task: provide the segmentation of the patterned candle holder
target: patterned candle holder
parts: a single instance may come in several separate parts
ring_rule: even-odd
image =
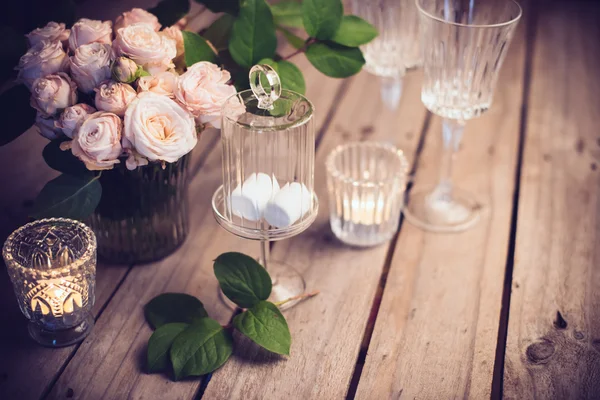
[[[82,223],[72,220],[59,218],[37,220],[14,231],[4,244],[3,257],[9,273],[21,311],[30,320],[28,328],[31,337],[40,344],[51,347],[67,346],[83,340],[93,328],[94,322],[91,312],[95,299],[96,239],[92,230]]]

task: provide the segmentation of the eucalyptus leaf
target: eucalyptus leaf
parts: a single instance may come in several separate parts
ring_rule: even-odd
[[[303,0],[302,4],[303,20],[303,24],[307,33],[312,37],[323,40],[331,39],[333,37],[341,23],[343,12],[343,6],[341,0]]]
[[[289,355],[291,343],[291,335],[286,320],[278,308],[272,303],[265,301],[261,301],[244,312],[234,317],[233,323],[234,327],[257,344],[270,351],[278,354]]]
[[[223,292],[229,299],[242,308],[248,308],[269,297],[272,287],[272,282],[270,277],[266,270],[254,259],[242,253],[230,252],[219,255],[214,262],[214,271]]]
[[[226,362],[232,353],[233,349],[233,344],[231,333],[227,331],[216,321],[210,318],[204,318],[197,321],[182,332],[175,339],[170,350],[170,356],[176,380],[184,377],[204,375],[214,371]]]
[[[80,176],[85,175],[89,175],[90,171],[86,168],[84,163],[72,154],[72,152],[68,150],[64,151],[60,148],[60,144],[66,140],[56,139],[49,142],[44,148],[42,154],[46,163],[53,169],[66,174]]]
[[[372,25],[370,23],[359,17],[354,15],[347,15],[342,18],[341,24],[335,34],[331,39],[332,41],[345,46],[352,47],[357,47],[367,43],[374,39],[378,34],[377,29]]]
[[[232,27],[235,19],[231,14],[225,14],[211,24],[209,28],[204,32],[203,37],[208,41],[216,48],[218,52],[225,50],[227,50]]]
[[[305,40],[304,40],[291,32],[291,31],[280,26],[278,26],[277,29],[280,30],[286,39],[294,48],[299,49],[303,48],[305,44]]]
[[[63,174],[47,183],[38,195],[35,201],[30,215],[36,219],[50,217],[61,217],[79,220],[83,220],[92,214],[100,201],[102,193],[102,188],[96,177],[92,174],[81,176],[76,176]]]
[[[206,40],[199,35],[195,33],[187,31],[182,31],[184,41],[185,59],[186,66],[189,67],[198,62],[205,61],[213,63],[217,63],[217,56],[214,51],[206,41]]]
[[[24,85],[17,85],[0,94],[0,117],[3,122],[2,129],[0,133],[0,146],[6,145],[17,138],[31,127],[35,119],[36,111],[30,105],[30,93]]]
[[[235,15],[239,12],[239,8],[240,0],[195,0],[196,2],[204,5],[211,11],[216,13],[219,12],[224,12]]]
[[[313,66],[325,75],[336,78],[345,78],[353,75],[360,71],[365,62],[362,53],[358,48],[348,47],[329,42],[323,43],[315,43],[310,45],[306,52],[306,56]]]
[[[158,17],[160,23],[164,26],[169,26],[173,25],[183,17],[188,14],[190,7],[189,0],[161,0],[155,7],[148,9],[148,11]]]
[[[285,26],[296,28],[303,28],[303,18],[302,5],[299,1],[289,0],[270,5],[273,16],[275,24]]]
[[[144,312],[146,319],[151,326],[156,329],[166,324],[177,322],[184,323],[191,323],[195,321],[208,316],[201,301],[194,297],[183,293],[165,293],[155,297],[148,303],[144,306]]]
[[[229,45],[229,51],[234,61],[239,65],[245,68],[249,68],[264,58],[273,58],[277,45],[277,40],[275,32],[275,27],[270,9],[264,0],[245,0],[240,8],[239,14],[233,25]]]
[[[169,323],[162,326],[154,331],[148,342],[147,357],[147,367],[149,372],[157,372],[166,370],[169,365],[169,352],[175,338],[184,330],[189,327],[189,324],[183,323]]]

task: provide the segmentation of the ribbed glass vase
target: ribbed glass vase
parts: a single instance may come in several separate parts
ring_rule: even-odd
[[[175,251],[184,241],[188,232],[188,209],[187,198],[189,153],[174,163],[167,163],[165,168],[155,162],[132,171],[126,169],[124,163],[118,164],[114,169],[102,172],[100,179],[102,187],[102,198],[94,213],[87,222],[97,236],[98,256],[105,261],[122,264],[131,263],[144,263],[161,259]]]

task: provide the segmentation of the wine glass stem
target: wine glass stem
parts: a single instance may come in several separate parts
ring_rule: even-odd
[[[450,202],[452,201],[452,171],[455,154],[458,150],[464,130],[465,124],[465,120],[457,120],[444,118],[442,128],[442,143],[443,143],[441,159],[441,166],[439,182],[434,192],[438,200]]]

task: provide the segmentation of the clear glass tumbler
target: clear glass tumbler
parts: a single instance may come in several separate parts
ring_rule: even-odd
[[[61,347],[76,343],[84,339],[95,325],[91,310],[95,302],[96,239],[92,230],[81,222],[60,218],[52,218],[35,221],[19,228],[10,235],[4,245],[3,256],[21,311],[30,320],[28,328],[31,337],[40,344],[51,347]]]
[[[267,65],[258,65],[251,70],[251,90],[241,91],[224,102],[221,135],[223,184],[213,196],[213,209],[216,219],[225,229],[238,236],[261,241],[261,263],[269,272],[273,280],[272,301],[280,301],[303,293],[305,286],[304,279],[294,268],[281,262],[269,259],[269,242],[289,238],[307,229],[317,216],[318,203],[314,188],[315,133],[312,103],[299,93],[281,89],[279,78],[273,69]],[[294,303],[285,303],[285,308],[291,307]]]
[[[417,67],[422,64],[422,58],[420,44],[418,11],[414,0],[352,0],[352,12],[368,21],[378,29],[379,35],[372,41],[361,47],[366,61],[365,70],[381,78],[381,93],[383,101],[389,108],[394,109],[398,106],[402,88],[402,78],[405,74],[406,69]]]
[[[416,0],[419,10],[424,56],[424,79],[422,89],[422,102],[431,112],[443,117],[441,169],[438,185],[413,188],[408,199],[405,215],[408,221],[426,230],[436,232],[458,232],[470,228],[478,221],[481,206],[471,194],[453,188],[451,177],[454,154],[458,150],[466,121],[480,116],[491,107],[493,95],[501,67],[521,13],[521,7],[513,0],[481,0],[468,2],[440,0]]]
[[[350,245],[363,247],[381,244],[391,239],[398,228],[407,178],[408,164],[403,152],[390,144],[374,142],[359,142],[340,145],[329,154],[326,163],[330,211],[330,223],[333,232],[340,240]]]

